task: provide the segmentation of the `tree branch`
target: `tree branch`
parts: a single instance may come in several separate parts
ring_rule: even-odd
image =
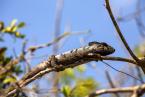
[[[25,54],[29,52],[33,52],[39,49],[43,48],[48,47],[58,42],[62,39],[70,34],[71,33],[64,33],[64,34],[58,37],[51,42],[44,44],[36,46],[32,46],[27,49],[25,52],[23,48],[23,50],[21,54],[20,53],[20,57],[19,55],[16,59],[12,59],[9,63],[4,66],[6,67],[0,68],[0,75],[2,75],[8,72],[17,64],[22,61],[23,61]]]
[[[108,71],[105,71],[105,74],[111,88],[116,88],[116,87],[112,79],[111,79],[111,77]],[[113,94],[115,95],[115,97],[120,97],[120,95],[118,93]],[[114,97],[114,96],[113,97]]]
[[[112,56],[101,56],[99,57],[103,60],[107,60],[118,61],[131,63],[136,65],[139,66],[136,61],[135,61],[132,59],[125,58]]]
[[[135,59],[138,63],[139,60],[132,51],[129,46],[122,33],[115,19],[111,9],[110,7],[109,0],[105,0],[106,4],[106,8],[114,25],[115,28],[118,34],[126,48],[134,60]]]
[[[143,85],[140,85],[129,87],[118,88],[106,89],[98,90],[94,93],[93,93],[88,96],[85,97],[95,97],[99,95],[107,94],[110,93],[108,94],[113,93],[126,93],[130,92],[134,94],[131,96],[134,97],[139,97],[144,94],[142,93],[145,93],[145,84],[141,84]],[[134,95],[141,95],[139,96],[133,96]]]
[[[92,61],[107,60],[112,60],[128,62],[135,64],[137,62],[131,59],[122,58],[118,57],[113,57],[105,56],[114,53],[115,50],[112,47],[105,43],[94,42],[90,42],[89,45],[87,45],[83,47],[76,49],[74,49],[70,51],[57,55],[53,55],[48,58],[48,60],[44,61],[38,65],[34,68],[28,73],[19,81],[17,83],[18,87],[21,88],[25,86],[31,82],[43,76],[44,75],[53,71],[57,72],[62,71],[68,68],[72,68],[82,64],[87,63]],[[16,88],[15,87],[12,91],[8,92],[8,96],[6,97],[10,97],[13,94],[17,92],[18,89]]]

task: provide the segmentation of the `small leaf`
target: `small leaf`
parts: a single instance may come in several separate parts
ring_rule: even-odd
[[[77,70],[82,73],[86,70],[86,67],[83,65],[81,65],[77,67]]]
[[[16,81],[16,78],[10,77],[11,78],[6,78],[3,82],[4,84],[11,83]]]
[[[2,32],[11,32],[11,27],[7,27],[3,29]]]
[[[4,30],[4,22],[0,21],[0,32],[3,28]]]
[[[11,27],[15,26],[18,20],[17,19],[13,19],[15,20],[12,20],[11,24],[10,22],[10,27]]]
[[[74,79],[75,78],[74,71],[73,69],[69,68],[67,69],[60,74],[62,75],[61,82],[65,84],[70,84],[73,78]]]
[[[74,70],[71,68],[69,68],[65,70],[66,74],[71,77],[74,77]]]
[[[64,86],[63,86],[61,90],[64,96],[65,97],[69,97],[71,91],[71,87],[67,85],[66,85]]]
[[[19,29],[18,28],[17,26],[13,26],[11,29],[11,32],[15,32]]]
[[[15,36],[18,38],[24,38],[26,36],[24,35],[19,32],[15,32]]]
[[[15,32],[15,36],[18,37],[21,35],[19,32]]]
[[[139,57],[144,57],[145,55],[145,43],[140,43],[142,44],[137,45],[134,50],[135,54]]]
[[[97,85],[94,79],[90,78],[85,79],[83,80],[84,79],[80,79],[76,82],[76,86],[72,89],[71,93],[71,97],[86,97],[84,96],[88,95],[94,91],[95,91],[95,90],[97,86]]]
[[[16,74],[17,75],[23,72],[21,69],[20,65],[19,65],[15,67],[14,70],[14,71]]]
[[[25,26],[25,22],[21,22],[16,26],[19,28],[21,28]]]
[[[4,56],[5,52],[7,49],[6,47],[2,47],[1,49],[0,47],[0,58]]]

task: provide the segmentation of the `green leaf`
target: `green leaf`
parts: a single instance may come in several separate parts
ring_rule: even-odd
[[[77,67],[77,70],[82,73],[86,70],[86,67],[83,65],[81,65]]]
[[[69,68],[65,70],[66,74],[71,77],[74,77],[74,70],[71,68]]]
[[[4,22],[0,21],[0,32],[3,28],[4,30]]]
[[[15,26],[18,20],[17,19],[13,19],[15,20],[12,20],[11,24],[10,22],[10,27],[11,27]]]
[[[15,32],[15,36],[18,38],[25,38],[25,35],[24,35],[19,32]]]
[[[25,22],[21,22],[16,26],[19,28],[21,28],[25,26]]]
[[[74,70],[70,68],[67,69],[61,73],[62,78],[61,76],[61,82],[65,84],[70,84],[73,78],[74,80],[75,77]]]
[[[21,69],[21,67],[22,66],[18,65],[16,67],[15,65],[14,71],[16,74],[17,75],[23,72]]]
[[[2,47],[1,49],[0,47],[0,58],[3,57],[4,57],[5,53],[5,51],[8,49],[6,47]]]
[[[16,32],[18,29],[18,27],[16,26],[14,26],[12,27],[10,32]]]
[[[65,97],[69,97],[71,91],[71,87],[67,85],[66,85],[64,86],[63,86],[61,90],[64,96]]]
[[[88,79],[79,79],[76,83],[75,87],[72,89],[71,93],[71,97],[84,97],[93,92],[93,90],[94,92],[97,86],[96,82],[94,82],[96,81],[91,78],[86,78]]]
[[[11,32],[11,27],[7,27],[3,29],[2,32]]]
[[[11,83],[16,81],[16,78],[10,77],[8,78],[6,78],[3,82],[4,84]]]
[[[134,50],[135,54],[139,57],[144,57],[145,55],[145,43],[140,43],[142,44],[137,45]]]

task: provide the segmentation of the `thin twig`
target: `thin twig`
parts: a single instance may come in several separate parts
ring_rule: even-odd
[[[16,59],[12,59],[9,63],[4,66],[6,67],[1,68],[0,71],[0,75],[2,75],[10,71],[14,65],[15,65],[21,62],[22,61],[24,61],[24,57],[26,53],[27,54],[29,52],[33,52],[39,49],[43,48],[48,47],[58,42],[65,37],[71,34],[69,33],[64,33],[64,34],[58,37],[51,42],[44,44],[36,46],[33,46],[29,47],[25,52],[23,48],[22,50],[23,50],[21,55],[20,53],[20,57],[19,55]]]
[[[116,71],[117,71],[128,76],[137,80],[141,82],[143,81],[133,76],[132,75],[125,72],[119,70],[115,68],[109,64],[103,61],[102,62]]]
[[[44,44],[39,45],[37,46],[33,46],[29,47],[27,51],[25,52],[30,52],[28,51],[33,52],[39,49],[51,46],[53,44],[57,43],[58,42],[65,37],[71,34],[72,33],[67,32],[65,33],[64,33],[60,36],[56,38],[51,42]]]
[[[134,64],[138,66],[137,62],[131,59],[119,57],[111,56],[101,56],[101,59],[104,60],[110,60],[117,61],[126,62]]]
[[[118,88],[106,89],[98,90],[94,93],[93,93],[90,95],[85,97],[95,97],[99,95],[106,94],[107,94],[110,93],[108,94],[113,93],[128,93],[129,92],[134,93],[135,90],[137,94],[140,95],[139,97],[144,93],[145,93],[145,84],[141,84],[143,85],[140,85],[129,87]]]
[[[144,82],[143,77],[141,73],[140,67],[136,66],[135,69],[136,67],[137,75],[141,81],[142,85]]]
[[[120,22],[122,21],[126,21],[131,20],[137,17],[141,17],[139,15],[143,13],[144,11],[145,13],[145,6],[144,8],[137,10],[136,11],[136,12],[131,13],[127,15],[122,16],[117,18],[116,20]]]
[[[55,69],[53,68],[47,68],[47,69],[40,72],[36,74],[32,77],[23,81],[17,82],[21,84],[18,85],[21,87],[27,86],[26,85],[40,77],[42,77],[44,74],[49,73],[53,71],[55,71]],[[121,58],[121,60],[118,58],[120,57],[114,58],[116,57],[108,57],[106,56],[107,57],[106,59],[104,55],[103,59],[101,59],[102,58],[98,56],[96,57],[91,56],[93,57],[85,60],[87,61],[85,62],[89,62],[86,60],[93,60],[91,61],[96,60],[103,60],[104,59],[105,61],[105,59],[110,60],[108,59],[113,60],[120,61],[127,60],[125,61],[127,62],[136,63],[136,62],[130,59]],[[75,64],[77,65],[73,64],[75,65],[71,64],[73,65],[61,66],[58,68],[64,68],[64,69],[68,68],[72,68],[77,66],[82,64]],[[10,95],[16,92],[16,89],[12,90],[14,91],[9,92],[8,96],[9,95]]]
[[[116,88],[116,86],[115,86],[113,81],[112,80],[110,75],[108,71],[105,72],[106,76],[106,77],[109,83],[111,88]],[[117,93],[115,93],[115,95],[116,97],[120,97],[121,96]]]
[[[139,60],[134,54],[130,48],[123,35],[115,19],[111,9],[110,7],[109,0],[105,0],[106,4],[106,8],[109,14],[112,21],[117,32],[123,43],[130,54],[133,58],[134,59],[138,62]]]
[[[60,34],[61,23],[63,10],[64,4],[64,0],[55,0],[57,1],[56,4],[56,9],[55,22],[54,27],[55,25],[54,32],[54,39],[58,37]],[[59,83],[60,73],[59,72],[55,73],[52,75],[56,77],[53,79],[53,83],[51,84],[53,84],[52,87],[57,90],[58,89],[59,87]],[[57,43],[54,45],[53,46],[52,51],[53,49],[53,54],[57,54],[57,53],[59,50],[59,44]],[[58,91],[56,91],[55,93],[54,91],[54,96],[57,97],[59,97],[59,95]]]

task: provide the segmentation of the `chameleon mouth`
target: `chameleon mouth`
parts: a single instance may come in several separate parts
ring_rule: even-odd
[[[113,47],[109,46],[107,48],[101,47],[100,50],[96,51],[96,53],[98,53],[103,56],[109,55],[115,52],[115,49]]]
[[[112,47],[110,46],[109,45],[107,50],[106,48],[106,54],[109,54],[107,55],[114,53],[115,51],[116,50]]]
[[[105,56],[111,54],[115,52],[115,49],[111,46],[104,42],[100,42],[92,41],[94,42],[91,42],[90,41],[89,46],[92,46],[93,50],[94,53],[99,54],[103,56]]]

